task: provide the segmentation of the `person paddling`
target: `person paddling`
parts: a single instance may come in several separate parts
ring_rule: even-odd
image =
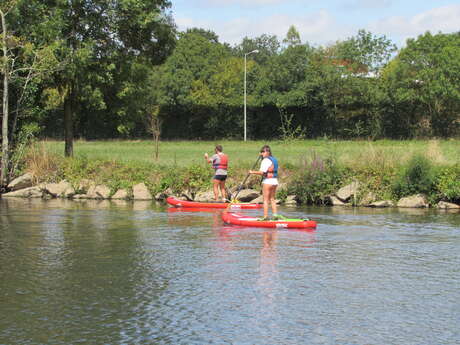
[[[272,156],[270,146],[264,145],[261,150],[260,153],[263,159],[259,170],[249,170],[249,174],[259,175],[263,176],[262,184],[264,217],[260,220],[268,220],[268,213],[269,205],[271,205],[273,219],[277,220],[282,218],[277,213],[277,207],[275,197],[278,184],[278,162],[276,158]]]
[[[215,174],[212,181],[213,183],[213,189],[215,200],[219,202],[219,188],[222,196],[222,201],[226,202],[227,198],[225,184],[227,178],[228,160],[228,156],[224,153],[221,145],[215,145],[215,153],[210,159],[207,152],[204,157],[207,162],[212,164],[213,169],[215,169]]]

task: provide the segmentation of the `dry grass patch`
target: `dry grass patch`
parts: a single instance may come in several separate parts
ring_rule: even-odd
[[[427,158],[434,163],[440,165],[445,165],[447,162],[442,152],[440,144],[438,140],[430,140],[427,145],[427,149],[426,154]]]
[[[50,153],[49,151],[43,143],[39,143],[32,146],[25,156],[25,170],[34,175],[35,183],[48,182],[56,182],[58,178],[61,164],[62,164],[62,158],[54,153]]]

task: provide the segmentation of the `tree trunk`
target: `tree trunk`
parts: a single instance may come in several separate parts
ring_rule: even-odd
[[[8,97],[9,71],[8,64],[7,33],[5,17],[4,13],[0,10],[1,21],[3,36],[3,51],[4,65],[2,72],[4,76],[3,81],[3,101],[2,132],[2,154],[1,163],[0,182],[0,186],[8,184],[7,177],[8,175],[9,157],[8,125],[9,110],[8,109]]]
[[[65,140],[65,157],[73,157],[73,119],[72,115],[73,93],[71,86],[64,101],[64,118]]]

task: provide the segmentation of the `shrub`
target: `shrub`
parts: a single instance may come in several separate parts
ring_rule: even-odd
[[[60,167],[60,176],[58,177],[65,179],[74,184],[84,178],[88,178],[92,179],[96,172],[97,168],[95,161],[91,161],[84,157],[80,157],[76,158],[68,158],[64,159]]]
[[[323,160],[323,159],[315,155],[310,163],[305,163],[302,171],[289,186],[288,189],[290,194],[295,194],[300,202],[306,204],[325,204],[327,195],[328,196],[338,189],[346,176],[346,170],[342,168],[332,159]]]
[[[211,173],[212,173],[210,169],[197,165],[193,165],[188,167],[179,169],[180,171],[176,168],[170,168],[163,172],[160,180],[155,189],[158,191],[163,191],[169,188],[171,189],[173,193],[179,193],[187,191],[193,194],[202,189],[210,185]]]
[[[97,184],[105,184],[111,189],[112,193],[116,192],[119,188],[128,188],[137,183],[142,182],[148,183],[149,171],[151,171],[151,167],[138,164],[128,166],[124,164],[113,161],[95,160],[90,160],[83,156],[72,158],[66,158],[61,165],[60,170],[59,178],[68,180],[74,187],[77,187],[82,179],[88,179]]]
[[[210,185],[210,181],[212,174],[211,170],[207,167],[204,167],[199,165],[192,165],[183,171],[182,178],[184,187],[189,191],[194,194],[198,191]]]
[[[439,194],[440,198],[447,201],[456,202],[460,202],[460,163],[455,165],[441,170],[438,176],[436,184]]]
[[[40,130],[39,126],[35,123],[31,123],[23,126],[17,136],[15,141],[11,142],[11,153],[9,171],[9,179],[22,173],[25,168],[26,162],[32,158],[34,154],[28,153],[28,148],[31,148],[36,151],[38,147],[36,143],[36,136]],[[43,150],[43,146],[42,146],[40,150]],[[1,152],[0,155],[1,158]]]
[[[353,171],[354,178],[360,182],[360,186],[359,190],[358,201],[360,201],[370,193],[374,194],[377,200],[384,200],[392,198],[392,194],[391,190],[394,179],[395,173],[395,169],[391,167],[378,167],[373,165]]]
[[[24,170],[30,172],[35,178],[37,183],[40,182],[55,182],[59,179],[60,171],[60,167],[62,163],[63,158],[57,155],[48,152],[45,148],[43,144],[39,145],[38,144],[32,146],[27,153],[24,159]]]
[[[433,193],[435,185],[435,169],[431,162],[425,157],[421,155],[415,155],[408,162],[407,166],[403,167],[397,176],[393,184],[392,189],[393,195],[398,198],[415,194],[420,193],[424,194],[430,197]]]

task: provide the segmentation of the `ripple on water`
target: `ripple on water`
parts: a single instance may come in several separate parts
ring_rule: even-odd
[[[7,211],[0,200],[0,334],[0,343],[35,344],[90,343],[115,344],[456,344],[460,342],[458,323],[460,316],[459,268],[460,260],[460,220],[437,213],[422,213],[314,208],[281,209],[285,214],[295,217],[309,216],[319,222],[318,230],[309,232],[280,231],[223,226],[219,212],[169,212],[150,203],[103,204],[16,203]]]

